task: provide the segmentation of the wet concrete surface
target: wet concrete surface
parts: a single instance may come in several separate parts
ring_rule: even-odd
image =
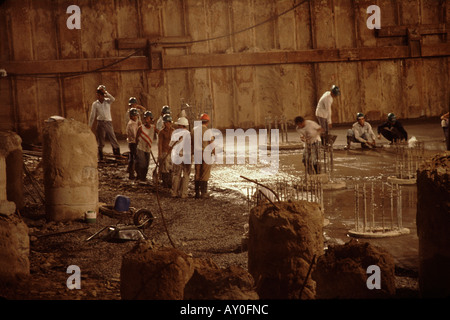
[[[323,190],[323,203],[324,215],[328,223],[324,228],[326,245],[343,244],[350,240],[349,231],[355,227],[355,185],[365,184],[369,194],[373,183],[374,187],[374,196],[373,201],[368,194],[367,205],[368,213],[373,208],[378,226],[382,215],[384,221],[387,225],[396,223],[396,219],[390,220],[389,196],[381,197],[381,184],[387,185],[387,178],[395,175],[395,157],[394,148],[383,138],[377,140],[378,148],[367,150],[362,150],[359,144],[352,144],[351,150],[345,150],[347,126],[332,128],[331,134],[338,135],[333,148],[334,164],[330,182],[345,186],[335,190]],[[291,181],[305,176],[304,166],[301,161],[303,150],[297,133],[292,130],[288,132],[288,141],[280,142],[278,169],[275,175],[262,170],[268,167],[265,163],[250,164],[248,160],[243,164],[215,164],[212,171],[210,186],[213,196],[220,198],[222,196],[235,197],[238,202],[248,198],[251,188],[257,185],[242,178],[242,176],[267,184],[277,181]],[[418,272],[418,241],[416,223],[417,189],[415,184],[401,186],[402,191],[401,210],[403,227],[409,229],[410,233],[393,237],[377,238],[359,238],[358,241],[366,241],[384,248],[393,255],[398,267]],[[439,121],[431,119],[425,120],[402,121],[410,137],[415,137],[419,141],[424,142],[424,159],[430,158],[435,154],[445,150],[445,144]],[[122,150],[128,151],[126,144],[122,142]],[[372,125],[376,134],[376,123]],[[235,145],[236,150],[243,147]],[[248,144],[246,148],[248,157]]]

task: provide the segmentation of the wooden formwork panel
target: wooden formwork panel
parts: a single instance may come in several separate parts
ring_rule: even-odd
[[[57,114],[86,122],[98,84],[104,84],[117,100],[112,109],[114,129],[119,133],[125,133],[127,103],[130,96],[136,96],[140,102],[158,116],[162,106],[169,104],[177,117],[183,100],[195,106],[199,112],[209,111],[213,114],[214,126],[221,129],[235,127],[262,127],[267,116],[286,116],[289,120],[300,114],[314,120],[314,110],[320,96],[334,84],[341,86],[342,93],[333,106],[333,123],[353,122],[357,111],[367,112],[375,119],[393,111],[401,117],[435,116],[445,112],[450,104],[448,66],[450,47],[447,41],[448,20],[450,7],[447,0],[379,0],[375,2],[381,9],[382,29],[373,31],[367,28],[367,8],[375,1],[325,0],[296,1],[297,9],[289,11],[295,3],[289,0],[164,0],[75,1],[82,11],[82,30],[69,30],[66,26],[67,4],[60,1],[7,0],[0,8],[0,38],[7,45],[0,47],[0,61],[18,76],[0,79],[3,118],[15,122],[10,125],[3,122],[0,128],[15,128],[29,138],[39,138],[45,118]],[[136,56],[125,58],[136,50]]]

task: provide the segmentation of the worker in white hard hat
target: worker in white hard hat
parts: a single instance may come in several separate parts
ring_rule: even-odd
[[[172,135],[170,146],[172,150],[172,196],[174,197],[187,198],[189,179],[191,171],[191,134],[188,129],[189,127],[189,120],[185,117],[181,117],[174,123],[176,128]]]
[[[203,154],[206,147],[214,141],[214,136],[212,136],[210,131],[208,131],[208,125],[210,121],[209,115],[205,113],[200,115],[201,126],[195,126],[193,130],[194,140],[196,135],[204,138],[198,144],[197,141],[194,141],[194,149],[195,171],[195,176],[194,180],[195,186],[195,199],[204,198],[209,198],[208,189],[208,182],[210,178],[211,174],[211,170],[212,164],[207,161],[203,158]],[[201,156],[197,158],[196,154],[200,154]],[[212,150],[212,154],[216,151]]]

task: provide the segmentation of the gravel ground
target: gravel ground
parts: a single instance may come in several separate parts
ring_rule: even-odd
[[[120,300],[120,272],[122,256],[135,245],[135,241],[118,242],[106,240],[106,230],[91,240],[85,241],[104,227],[121,223],[132,223],[128,216],[124,216],[120,219],[99,213],[95,224],[79,220],[66,223],[46,222],[44,206],[32,200],[32,188],[28,184],[26,195],[26,206],[20,213],[30,229],[30,278],[22,281],[19,287],[12,287],[2,295],[9,299],[34,300]],[[110,161],[99,165],[99,201],[107,205],[113,205],[116,195],[123,195],[129,197],[133,208],[150,210],[155,218],[150,227],[143,230],[144,236],[159,245],[172,246],[196,257],[211,258],[221,267],[237,265],[247,269],[247,253],[242,246],[244,226],[248,221],[249,208],[245,198],[237,192],[221,188],[213,182],[210,187],[212,198],[195,200],[190,186],[191,197],[184,199],[171,197],[168,189],[158,188],[158,193],[152,183],[140,184],[127,180],[126,165]],[[417,275],[399,269],[397,281],[399,297],[418,297]],[[81,271],[81,290],[68,290],[66,283],[69,276],[66,269],[71,265],[79,266]],[[38,165],[39,158],[25,157],[27,166],[34,172],[37,179],[42,176],[42,169]]]
[[[135,245],[136,241],[112,241],[105,238],[109,231],[104,230],[91,240],[85,241],[104,227],[119,224],[132,224],[131,215],[124,215],[120,218],[98,213],[96,224],[79,220],[65,223],[46,222],[44,207],[40,204],[34,204],[30,197],[31,193],[26,193],[26,206],[20,213],[30,229],[30,261],[31,277],[8,297],[14,299],[38,299],[42,300],[77,299],[120,299],[120,269],[123,254],[127,252]],[[247,252],[240,248],[245,225],[248,221],[247,201],[229,190],[220,190],[212,184],[210,198],[197,200],[192,197],[185,199],[171,197],[168,189],[158,188],[158,194],[152,182],[141,184],[128,180],[125,165],[109,161],[99,165],[99,201],[112,206],[117,195],[123,195],[130,198],[130,206],[136,210],[143,209],[150,210],[155,218],[150,227],[143,229],[144,236],[159,245],[172,246],[196,257],[211,258],[221,267],[236,265],[247,268]],[[82,286],[81,290],[69,290],[65,284],[70,275],[66,272],[69,265],[79,266],[81,271]],[[39,180],[43,169],[37,168],[37,159],[27,159],[27,165]]]

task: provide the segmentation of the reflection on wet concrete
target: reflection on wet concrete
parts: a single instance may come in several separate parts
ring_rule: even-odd
[[[355,227],[355,185],[364,183],[368,185],[375,182],[376,188],[373,199],[377,202],[368,204],[378,211],[384,207],[384,217],[386,223],[390,223],[390,210],[389,203],[381,205],[380,186],[383,183],[387,185],[387,178],[395,174],[395,156],[389,145],[371,150],[364,150],[356,148],[348,151],[338,149],[334,151],[334,168],[330,177],[332,182],[338,182],[345,181],[345,187],[340,189],[323,191],[323,205],[325,218],[330,222],[324,228],[324,233],[327,246],[335,244],[343,244],[351,240],[348,231]],[[279,152],[279,170],[277,175],[268,175],[260,170],[263,164],[221,165],[215,165],[211,180],[217,190],[233,190],[243,199],[247,198],[248,189],[252,187],[252,183],[241,178],[243,176],[256,180],[261,183],[268,184],[277,180],[290,180],[305,176],[304,167],[302,160],[302,149]],[[365,241],[384,248],[393,255],[398,266],[414,271],[418,271],[418,241],[416,225],[416,210],[417,198],[416,185],[402,185],[401,211],[402,217],[402,226],[409,229],[411,233],[398,236],[375,239],[359,238],[358,241]],[[432,150],[425,150],[425,159],[436,153]],[[376,219],[380,218],[379,211]]]

